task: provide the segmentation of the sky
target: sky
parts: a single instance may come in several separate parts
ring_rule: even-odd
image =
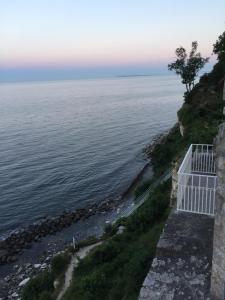
[[[191,0],[187,1],[175,0],[6,0],[0,0],[0,80],[57,79],[68,79],[78,77],[113,75],[148,74],[166,72],[168,63],[175,59],[174,49],[181,45],[190,50],[191,41],[197,40],[199,44],[199,49],[203,56],[211,56],[213,44],[221,33],[225,30],[225,0]],[[212,57],[211,64],[216,60]]]

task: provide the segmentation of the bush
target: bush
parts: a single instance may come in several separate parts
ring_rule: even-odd
[[[52,261],[51,265],[52,273],[55,279],[56,278],[61,274],[64,273],[69,263],[71,258],[70,257],[68,254],[62,254],[55,256]]]
[[[25,300],[39,300],[40,295],[45,291],[49,291],[50,292],[54,290],[54,289],[53,285],[54,279],[53,275],[49,272],[46,271],[41,274],[30,280],[26,285],[23,290],[22,295],[22,299]]]
[[[157,145],[152,153],[151,160],[155,176],[159,176],[160,175],[164,172],[170,167],[171,167],[171,163],[176,157],[179,153],[182,153],[187,145],[188,144],[186,140],[184,140],[180,134],[179,127],[177,123],[171,130],[165,139],[165,141],[161,144]]]
[[[58,277],[63,275],[70,261],[70,256],[66,253],[62,254],[61,254],[54,257],[51,263],[51,271],[45,270],[47,271],[45,271],[39,275],[33,278],[27,283],[22,292],[22,299],[25,300],[53,300],[52,295],[54,291],[54,285],[53,287],[54,280]]]
[[[81,241],[76,244],[76,250],[82,248],[96,243],[100,241],[100,238],[98,238],[95,236],[90,236],[88,237],[84,240]]]
[[[107,238],[115,234],[117,230],[117,226],[114,225],[110,223],[106,225],[104,229],[104,231],[103,238]]]
[[[168,181],[162,184],[161,184],[157,187],[150,193],[149,198],[137,211],[137,212],[128,219],[127,224],[127,230],[131,232],[135,231],[138,232],[144,232],[158,220],[160,220],[160,217],[164,214],[166,210],[169,205],[170,192],[171,182],[169,179]]]
[[[153,179],[149,179],[147,180],[146,180],[138,186],[137,187],[135,191],[135,196],[136,198],[143,194],[150,186],[153,182]]]
[[[118,253],[120,250],[120,248],[111,240],[107,241],[102,245],[103,246],[97,248],[94,252],[92,257],[93,257],[94,260],[96,265],[98,264],[105,263],[112,260]]]
[[[39,298],[39,300],[54,300],[50,292],[46,291],[45,291],[43,292],[42,292]]]

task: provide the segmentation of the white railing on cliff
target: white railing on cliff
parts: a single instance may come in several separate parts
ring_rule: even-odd
[[[191,144],[180,167],[178,171],[178,181],[177,204],[177,210],[209,215],[214,215],[215,209],[216,188],[217,180],[215,162],[215,157],[213,149],[213,145],[203,144]]]

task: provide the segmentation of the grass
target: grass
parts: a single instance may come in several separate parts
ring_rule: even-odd
[[[63,284],[64,280],[64,274],[70,261],[70,257],[69,253],[65,252],[67,253],[60,254],[56,256],[52,259],[51,266],[51,270],[46,270],[37,276],[31,279],[26,285],[23,290],[22,295],[22,300],[51,300],[55,299],[56,292],[57,292],[54,288],[54,281],[57,279],[61,285]]]
[[[176,159],[177,155],[185,150],[187,143],[181,138],[178,125],[176,124],[172,129],[166,138],[163,144],[157,144],[152,154],[151,159],[153,170],[156,176],[160,176],[161,175],[170,167],[171,167],[171,162]]]
[[[157,187],[146,202],[131,216],[117,222],[114,226],[117,227],[122,224],[127,228],[121,235],[114,235],[106,240],[103,244],[99,246],[89,255],[79,263],[79,265],[75,270],[72,284],[64,296],[64,300],[80,299],[87,300],[103,299],[118,300],[120,299],[127,300],[137,299],[141,285],[149,269],[154,256],[157,243],[169,211],[169,195],[171,186],[171,182],[169,181]]]
[[[93,244],[97,243],[101,241],[101,238],[97,238],[96,236],[90,236],[86,238],[87,239],[81,241],[76,244],[76,246],[75,251],[77,251],[81,248],[86,247]],[[73,247],[71,247],[71,252],[74,252],[73,249]]]

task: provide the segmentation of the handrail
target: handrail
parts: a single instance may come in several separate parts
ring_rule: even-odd
[[[207,146],[214,147],[212,144],[190,144],[193,146]]]
[[[189,147],[188,151],[187,151],[182,163],[178,171],[178,175],[180,173],[184,164],[185,164],[185,160],[186,160],[188,156],[190,151],[192,152],[192,143]]]
[[[215,174],[215,164],[213,150],[213,145],[207,144],[191,144],[188,149],[186,153],[178,171],[178,174],[187,173],[198,172]]]
[[[216,175],[207,175],[208,173],[207,174],[203,174],[193,173],[194,172],[190,173],[185,173],[183,172],[179,174],[183,175],[192,176],[207,177],[210,177],[215,178],[216,176],[217,178],[216,173],[211,173]]]

